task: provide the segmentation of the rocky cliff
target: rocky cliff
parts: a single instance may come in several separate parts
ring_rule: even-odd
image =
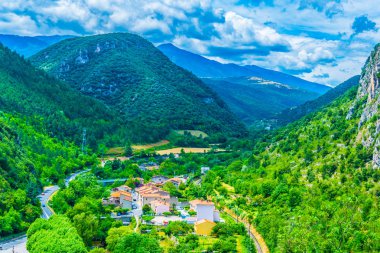
[[[377,168],[380,167],[380,119],[379,115],[380,101],[380,58],[380,44],[378,44],[367,60],[362,70],[357,97],[350,110],[346,118],[351,118],[355,113],[360,112],[360,118],[358,126],[358,132],[357,141],[367,148],[369,149],[373,149],[373,166]]]

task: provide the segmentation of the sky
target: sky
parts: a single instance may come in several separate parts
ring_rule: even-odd
[[[379,0],[228,0],[74,0],[6,0],[0,2],[0,33],[30,36],[39,35],[85,35],[115,32],[131,32],[141,35],[155,44],[170,43],[184,49],[224,63],[236,63],[242,65],[255,65],[285,72],[312,81],[334,86],[354,75],[359,74],[366,59],[373,48],[380,40],[380,21]]]

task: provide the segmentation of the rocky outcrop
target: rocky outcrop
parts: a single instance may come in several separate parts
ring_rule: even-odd
[[[355,108],[362,107],[363,108],[358,125],[359,134],[358,135],[358,141],[360,141],[362,145],[369,149],[373,149],[373,167],[380,168],[380,120],[378,119],[380,104],[380,44],[375,47],[375,49],[367,60],[362,72],[359,84],[358,94],[355,101],[349,110],[347,117],[348,120],[355,114]],[[364,102],[364,105],[360,105]]]

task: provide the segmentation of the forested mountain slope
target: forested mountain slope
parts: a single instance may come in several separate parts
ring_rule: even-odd
[[[309,101],[301,105],[287,109],[283,111],[274,117],[278,126],[282,126],[295,121],[296,120],[301,118],[306,115],[319,109],[322,107],[327,105],[343,94],[348,90],[354,86],[358,86],[360,77],[359,75],[351,78],[342,83],[336,87],[330,90],[321,96],[314,100]]]
[[[175,65],[149,42],[139,36],[125,33],[118,33],[67,39],[50,47],[29,58],[35,66],[64,81],[84,94],[98,99],[116,110],[120,117],[126,120],[128,128],[134,129],[134,136],[158,138],[166,135],[170,129],[191,129],[202,130],[209,134],[218,133],[228,135],[241,136],[245,131],[244,127],[218,96],[199,79],[187,71]]]
[[[101,139],[110,129],[114,129],[118,122],[111,110],[107,109],[103,104],[92,98],[82,95],[67,85],[49,76],[44,72],[37,69],[17,54],[0,45],[0,110],[13,113],[21,114],[29,117],[38,116],[43,121],[48,132],[53,136],[63,139],[67,137],[75,141],[79,144],[81,140],[83,128],[88,128],[88,144],[94,146],[97,140]]]
[[[290,87],[281,83],[266,80],[258,78],[248,77],[234,77],[232,78],[220,78],[216,79],[206,78],[202,80],[222,98],[239,118],[248,125],[260,128],[259,127],[261,121],[271,119],[278,113],[285,109],[299,105],[307,101],[317,98],[320,94],[300,89]]]
[[[277,131],[264,136],[257,143],[252,154],[242,154],[241,158],[208,180],[214,182],[216,176],[233,187],[236,195],[234,199],[227,195],[226,204],[249,217],[264,237],[272,252],[380,252],[380,216],[379,207],[380,185],[380,172],[377,168],[378,164],[378,112],[379,84],[378,66],[380,66],[379,48],[378,46],[369,59],[361,76],[359,92],[355,86],[329,105]]]
[[[95,161],[94,158],[81,154],[80,150],[73,143],[66,141],[60,141],[54,138],[49,137],[44,131],[44,126],[41,122],[38,127],[39,118],[34,119],[30,118],[22,118],[0,112],[0,219],[0,237],[20,232],[26,230],[33,221],[40,216],[41,210],[36,196],[41,190],[42,185],[47,184],[56,183],[64,179],[65,175],[82,168]],[[34,126],[28,124],[35,119]]]

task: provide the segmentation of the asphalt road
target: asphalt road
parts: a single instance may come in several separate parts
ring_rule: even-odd
[[[132,209],[132,212],[136,220],[136,226],[134,230],[136,232],[139,226],[140,218],[141,217],[143,212],[142,213],[142,208],[138,200],[138,194],[135,192],[133,192],[132,195],[133,201],[132,203],[137,207],[136,209]],[[133,200],[136,199],[136,201]]]
[[[26,235],[25,235],[0,243],[0,253],[27,253],[26,247],[26,243],[27,239]],[[59,190],[59,187],[56,185],[44,188],[44,190],[41,194],[36,197],[40,199],[41,204],[42,212],[41,218],[47,219],[53,215],[52,209],[48,208],[48,203],[49,199],[53,194]],[[70,182],[75,179],[79,175],[87,172],[90,170],[86,170],[74,173],[65,179],[65,185],[68,186]]]

